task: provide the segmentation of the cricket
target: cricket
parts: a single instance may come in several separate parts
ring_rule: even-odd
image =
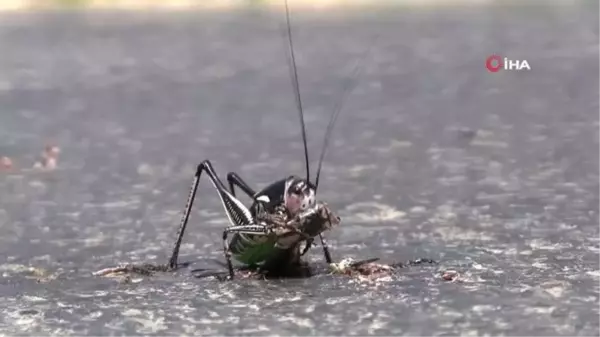
[[[234,271],[231,258],[268,275],[287,275],[304,270],[301,258],[310,248],[317,235],[321,243],[325,260],[329,265],[333,262],[323,233],[340,223],[340,218],[323,202],[316,198],[320,174],[328,140],[340,108],[332,114],[328,125],[316,175],[314,182],[310,181],[310,166],[303,109],[294,51],[288,2],[285,0],[285,9],[289,50],[288,62],[301,130],[304,152],[304,159],[306,168],[305,177],[293,175],[274,182],[257,192],[235,172],[227,173],[228,190],[215,171],[210,161],[206,160],[199,164],[196,171],[175,244],[169,263],[171,269],[177,268],[179,249],[196,195],[198,184],[203,173],[208,176],[220,198],[227,216],[231,225],[223,230],[223,249],[230,279],[234,279]],[[251,198],[253,202],[248,209],[236,196],[236,187]],[[305,248],[300,251],[303,243]]]
[[[140,267],[130,266],[104,269],[95,275],[104,275],[115,272],[136,272],[144,274],[150,274],[155,271],[174,271],[185,265],[179,262],[179,252],[196,198],[201,177],[207,176],[219,197],[230,225],[223,230],[222,239],[226,273],[221,279],[232,280],[236,277],[236,272],[243,273],[244,277],[259,275],[266,277],[309,277],[313,275],[310,266],[301,259],[310,250],[318,236],[321,246],[324,259],[332,272],[349,275],[386,275],[398,268],[425,263],[437,263],[429,259],[410,260],[406,263],[378,264],[378,257],[359,261],[345,259],[335,264],[323,234],[341,224],[341,219],[325,202],[317,198],[321,171],[330,137],[346,96],[350,92],[351,86],[346,85],[331,114],[325,133],[314,181],[310,177],[311,170],[302,102],[295,57],[288,1],[285,0],[286,33],[288,50],[287,59],[301,132],[304,154],[305,176],[290,175],[272,183],[257,192],[237,172],[229,172],[226,177],[227,187],[216,172],[211,161],[207,159],[198,164],[177,233],[175,242],[167,264],[158,266],[147,264]],[[236,188],[252,199],[252,203],[248,208],[237,196]],[[209,271],[197,277],[216,276],[222,276],[223,272]],[[361,68],[357,63],[352,78],[355,78]],[[235,269],[232,260],[243,265]],[[206,272],[206,269],[195,269],[196,272]]]

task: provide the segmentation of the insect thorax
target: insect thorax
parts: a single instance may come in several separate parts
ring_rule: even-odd
[[[250,208],[252,215],[255,217],[259,215],[260,211],[266,211],[270,213],[275,212],[275,208],[283,204],[286,185],[288,178],[286,178],[277,181],[267,186],[256,194],[255,201]]]
[[[257,193],[254,198],[255,200],[250,209],[252,216],[257,224],[266,225],[272,232],[268,234],[259,234],[237,233],[233,235],[229,245],[233,257],[240,262],[250,265],[257,265],[286,253],[290,250],[297,250],[301,242],[313,237],[330,227],[329,210],[325,204],[315,202],[314,197],[314,187],[304,179],[294,176],[276,181]],[[297,206],[293,211],[290,206]]]

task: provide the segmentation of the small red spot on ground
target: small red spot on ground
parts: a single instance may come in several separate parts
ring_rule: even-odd
[[[0,158],[0,170],[8,170],[12,169],[13,165],[13,164],[12,160],[8,157],[4,156]]]

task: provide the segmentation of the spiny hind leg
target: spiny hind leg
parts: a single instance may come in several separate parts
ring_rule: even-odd
[[[200,178],[203,172],[206,172],[212,183],[222,200],[225,194],[229,194],[227,191],[225,186],[215,172],[214,168],[209,160],[205,160],[197,166],[191,188],[184,211],[178,231],[177,236],[170,259],[167,266],[171,269],[176,269],[178,265],[178,256],[183,236],[189,220],[190,213],[192,209],[199,184]]]

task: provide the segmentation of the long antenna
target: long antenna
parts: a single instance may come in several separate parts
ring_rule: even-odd
[[[327,126],[326,130],[316,173],[315,190],[318,188],[321,171],[326,152],[333,129],[336,120],[343,107],[348,94],[355,88],[356,84],[355,80],[364,67],[364,62],[371,49],[380,36],[378,36],[369,47],[359,61],[356,63],[351,76],[346,81],[344,84],[343,90],[339,100],[337,101]]]
[[[293,45],[292,34],[290,22],[290,17],[288,5],[288,1],[285,0],[286,17],[287,29],[287,33],[290,53],[288,59],[288,63],[291,75],[293,89],[294,89],[295,98],[300,120],[303,144],[304,148],[305,161],[306,169],[306,180],[310,182],[310,169],[308,151],[304,118],[303,110],[300,91],[296,64]]]

